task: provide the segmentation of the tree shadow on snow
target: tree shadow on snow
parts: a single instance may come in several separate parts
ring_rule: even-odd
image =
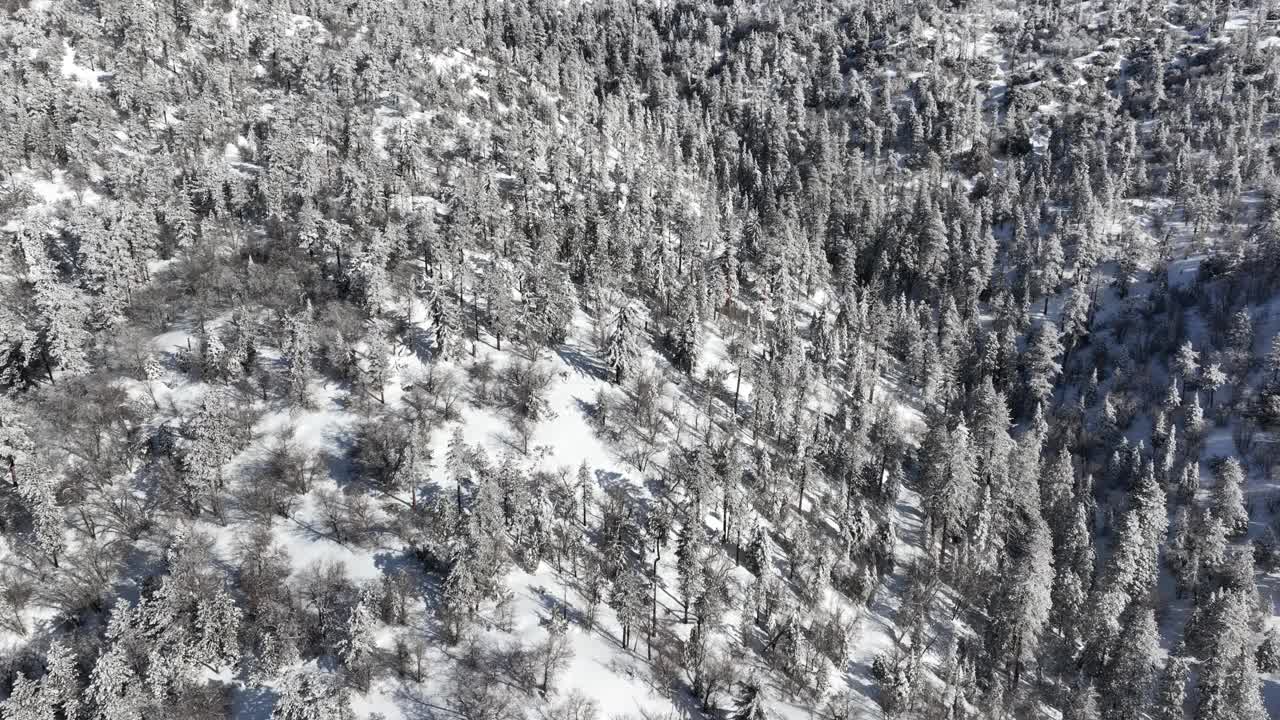
[[[426,689],[420,686],[412,686],[407,683],[400,683],[394,692],[397,708],[404,713],[404,717],[410,720],[438,720],[442,718],[459,718],[459,713],[452,709],[432,702],[433,696]]]
[[[1280,717],[1280,682],[1273,679],[1265,679],[1262,684],[1262,690],[1263,702],[1269,717],[1276,718]]]
[[[357,475],[353,458],[354,440],[348,433],[336,433],[331,435],[329,439],[334,447],[333,451],[324,451],[322,455],[325,466],[329,475],[340,488],[345,488],[357,479]]]
[[[567,619],[570,623],[579,627],[585,627],[586,623],[585,613],[562,596],[558,596],[544,587],[530,588],[534,597],[545,611],[545,615],[539,618],[540,624],[544,624],[552,617],[558,614]],[[565,578],[567,584],[569,579]]]
[[[608,380],[608,371],[603,364],[591,356],[585,353],[577,345],[563,344],[555,347],[555,351],[564,362],[574,368],[576,372],[587,377],[598,380]]]
[[[279,699],[279,695],[274,689],[263,686],[250,686],[236,692],[232,702],[234,717],[243,720],[269,720],[272,716],[274,708]]]

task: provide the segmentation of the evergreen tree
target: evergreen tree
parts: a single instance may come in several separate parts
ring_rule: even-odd
[[[347,692],[324,673],[303,669],[290,673],[282,685],[271,716],[275,720],[342,720],[349,716]]]
[[[1199,368],[1199,354],[1188,341],[1182,344],[1173,359],[1172,367],[1184,384],[1189,384],[1195,381]]]
[[[1229,591],[1222,594],[1213,605],[1212,624],[1215,630],[1210,639],[1210,647],[1200,676],[1198,700],[1194,716],[1195,720],[1262,720],[1267,714],[1262,706],[1260,685],[1250,639],[1249,608],[1243,593]]]
[[[1144,710],[1150,706],[1149,694],[1154,677],[1154,660],[1159,644],[1158,630],[1153,612],[1144,603],[1131,603],[1120,619],[1121,630],[1114,650],[1101,674],[1100,689],[1104,716],[1127,720],[1142,718]]]
[[[734,707],[729,717],[733,720],[766,720],[770,717],[765,708],[765,701],[760,684],[753,679],[742,683],[740,692],[734,701]]]
[[[14,679],[8,698],[0,704],[0,716],[6,720],[56,720],[54,708],[44,694],[41,684],[37,681],[28,679],[20,673]]]
[[[347,628],[339,653],[343,662],[356,679],[358,686],[367,691],[369,682],[370,662],[376,650],[374,607],[375,601],[371,588],[366,587],[361,593],[359,600],[353,608],[347,621]]]
[[[693,372],[701,339],[701,325],[693,288],[687,285],[681,294],[678,312],[674,319],[674,325],[670,332],[670,340],[674,363],[687,374]]]
[[[1029,410],[1037,406],[1048,407],[1058,375],[1062,370],[1057,357],[1062,354],[1063,348],[1056,328],[1052,323],[1044,322],[1040,326],[1030,344],[1026,359],[1026,381],[1028,404]]]
[[[618,310],[613,322],[606,349],[606,361],[614,376],[614,382],[619,383],[632,372],[639,357],[639,329],[635,311],[632,305],[624,304]]]
[[[1235,458],[1230,457],[1223,460],[1215,470],[1216,483],[1213,489],[1212,508],[1214,514],[1224,527],[1228,535],[1235,537],[1243,536],[1248,531],[1249,519],[1245,507],[1243,491],[1244,475],[1241,465]]]
[[[678,536],[677,555],[677,570],[683,610],[683,622],[689,622],[689,606],[700,597],[704,589],[704,581],[702,571],[702,529],[694,524],[695,520],[690,518],[682,525]]]
[[[1157,690],[1151,714],[1154,720],[1184,720],[1185,716],[1186,688],[1189,669],[1187,658],[1180,655],[1171,655],[1166,662]]]
[[[1217,390],[1227,384],[1228,378],[1218,363],[1211,363],[1205,368],[1200,382],[1202,386],[1209,391],[1208,407],[1212,410],[1214,406],[1214,397]]]

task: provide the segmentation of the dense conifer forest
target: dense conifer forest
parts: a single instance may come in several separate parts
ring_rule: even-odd
[[[1261,0],[0,0],[0,720],[863,720],[1265,720],[1280,717],[1280,4]]]

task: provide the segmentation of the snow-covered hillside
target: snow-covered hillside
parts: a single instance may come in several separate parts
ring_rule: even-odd
[[[1262,720],[1280,713],[1280,11],[1265,3],[770,2],[278,0],[12,0],[0,27],[0,605],[0,720],[678,718]]]

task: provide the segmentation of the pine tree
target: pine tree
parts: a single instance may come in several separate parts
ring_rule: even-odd
[[[41,692],[51,709],[63,711],[61,717],[67,720],[73,720],[78,717],[81,704],[82,687],[75,657],[71,650],[60,641],[54,641],[49,648],[46,663],[48,671],[41,681]]]
[[[933,513],[940,524],[943,557],[945,557],[948,535],[965,526],[977,501],[976,469],[968,429],[962,420],[948,435],[948,450],[944,476],[938,480],[942,482],[932,490],[929,502]]]
[[[1233,358],[1233,365],[1247,365],[1251,360],[1252,348],[1254,340],[1254,331],[1252,317],[1247,308],[1243,308],[1233,315],[1227,333],[1227,342]]]
[[[234,667],[240,662],[241,652],[239,635],[243,613],[223,584],[212,590],[203,592],[195,602],[195,615],[190,643],[197,661],[209,667]]]
[[[349,702],[346,691],[327,674],[303,669],[289,674],[281,685],[278,698],[272,710],[272,720],[343,720],[349,716],[348,706]]]
[[[286,365],[285,378],[285,385],[288,397],[293,402],[305,405],[308,399],[307,383],[309,369],[316,345],[311,317],[311,307],[309,301],[304,311],[289,316],[284,322],[284,338],[282,344],[283,359]]]
[[[741,689],[734,701],[734,707],[729,720],[768,720],[770,716],[765,709],[765,699],[760,685],[754,678],[740,684]]]
[[[1250,639],[1249,616],[1249,605],[1243,593],[1227,591],[1221,594],[1211,608],[1214,632],[1210,638],[1209,651],[1200,675],[1198,702],[1194,716],[1195,720],[1263,720],[1267,714],[1262,708],[1261,689]]]
[[[1043,313],[1047,316],[1049,311],[1049,301],[1052,294],[1057,291],[1063,277],[1063,266],[1065,261],[1060,232],[1056,231],[1049,233],[1044,240],[1038,264],[1038,293],[1044,297]]]
[[[999,655],[1004,662],[1012,682],[1017,683],[1026,662],[1036,656],[1039,641],[1051,608],[1051,591],[1053,580],[1051,545],[1048,529],[1037,514],[1018,542],[1020,554],[1008,558],[992,601],[991,618]]]
[[[683,622],[689,622],[689,606],[703,593],[702,554],[702,529],[694,524],[696,520],[689,517],[682,526],[678,537],[677,554],[677,570],[683,610]]]
[[[1269,377],[1269,382],[1273,385],[1280,386],[1280,333],[1277,333],[1272,339],[1271,345],[1266,357],[1266,366]]]
[[[1120,622],[1121,615],[1129,605],[1146,601],[1153,589],[1153,583],[1158,571],[1157,562],[1157,547],[1149,544],[1148,528],[1144,527],[1141,509],[1134,507],[1123,515],[1117,528],[1112,552],[1089,601],[1088,617],[1096,618],[1096,622],[1087,630],[1086,657],[1095,668],[1105,667],[1115,647],[1122,629]]]
[[[1237,459],[1230,457],[1223,460],[1215,470],[1216,483],[1213,489],[1212,508],[1215,515],[1223,525],[1228,535],[1234,537],[1242,536],[1248,531],[1249,519],[1246,511],[1243,492],[1244,476],[1243,469]]]
[[[1089,333],[1090,307],[1090,298],[1086,289],[1079,284],[1072,286],[1068,294],[1064,307],[1061,321],[1065,347],[1063,365],[1065,366],[1071,353]]]
[[[1093,684],[1081,681],[1067,691],[1067,701],[1062,711],[1062,720],[1098,720],[1102,717],[1099,710],[1099,695]]]
[[[1204,415],[1200,403],[1198,393],[1193,393],[1190,403],[1184,411],[1184,436],[1189,456],[1198,456],[1205,429]]]
[[[1217,390],[1226,385],[1228,381],[1228,377],[1222,370],[1219,364],[1215,362],[1208,365],[1204,370],[1200,385],[1209,391],[1208,409],[1212,410],[1214,406],[1214,397]]]
[[[512,273],[505,263],[499,262],[484,277],[484,293],[487,299],[486,315],[489,319],[489,325],[495,337],[497,350],[501,350],[503,337],[509,335],[515,327],[516,305],[511,291],[515,285]]]
[[[675,323],[670,333],[674,364],[687,374],[692,373],[697,357],[701,336],[701,325],[692,286],[686,286],[681,293],[679,312],[675,317]]]
[[[591,471],[585,460],[579,467],[574,488],[575,493],[575,497],[580,498],[579,503],[581,508],[582,526],[585,529],[588,525],[588,511],[590,506],[592,486],[591,475]]]
[[[626,563],[615,578],[609,600],[610,606],[614,609],[622,629],[622,647],[629,647],[635,631],[640,627],[646,616],[651,594],[649,581],[639,567],[632,563]]]
[[[85,326],[88,311],[81,296],[72,287],[58,282],[49,276],[36,281],[34,291],[34,302],[40,323],[42,357],[50,382],[54,382],[54,366],[61,373],[70,376],[81,375],[89,370],[89,360],[86,347],[90,340],[90,335]]]
[[[1170,382],[1161,405],[1162,410],[1171,415],[1175,414],[1181,405],[1181,395],[1176,378]]]
[[[444,592],[444,605],[450,614],[454,628],[455,637],[464,620],[475,613],[482,599],[481,585],[474,567],[475,561],[472,553],[464,547],[456,559],[446,578]]]
[[[461,425],[454,427],[447,446],[445,471],[448,479],[455,484],[456,503],[459,514],[463,511],[463,501],[464,487],[471,481],[471,471],[470,462],[472,454],[471,449],[467,446],[463,437]]]
[[[365,386],[366,392],[372,392],[378,401],[384,405],[386,401],[385,387],[391,379],[395,359],[392,354],[392,349],[379,322],[370,322],[366,328],[364,353],[365,359],[363,376],[360,381]]]
[[[1193,349],[1191,342],[1187,341],[1180,347],[1175,356],[1172,364],[1174,370],[1185,385],[1189,385],[1195,381],[1199,367],[1199,353]]]
[[[31,521],[31,542],[41,556],[49,561],[55,568],[59,566],[59,558],[65,545],[62,511],[58,506],[51,475],[48,471],[42,471],[31,463],[24,463],[23,472],[14,476],[21,477],[18,488],[18,496]]]
[[[623,379],[631,374],[639,357],[640,352],[638,342],[639,330],[636,311],[629,302],[619,308],[613,322],[606,349],[606,360],[610,369],[614,373],[614,383],[621,383]]]
[[[362,592],[347,621],[346,632],[339,650],[340,658],[356,679],[358,686],[364,690],[368,689],[371,658],[376,651],[376,639],[374,635],[376,624],[374,613],[375,598],[371,587],[366,587]]]
[[[1143,541],[1148,549],[1158,548],[1164,540],[1167,529],[1167,515],[1166,498],[1163,488],[1156,480],[1150,463],[1145,463],[1130,494],[1130,506],[1136,513],[1143,535]],[[1145,579],[1154,583],[1154,576]]]
[[[428,309],[434,335],[434,353],[437,358],[448,361],[459,356],[462,340],[460,332],[461,324],[461,312],[459,298],[444,283],[436,282],[431,285],[431,293],[428,300]]]
[[[143,711],[146,701],[137,675],[130,666],[123,647],[117,644],[105,650],[99,657],[90,676],[87,694],[98,720],[143,720]],[[113,624],[117,619],[118,612],[112,615]]]
[[[1186,689],[1189,669],[1187,657],[1171,654],[1165,665],[1158,687],[1151,712],[1152,720],[1184,720],[1185,714]]]
[[[1148,696],[1154,676],[1154,659],[1160,644],[1154,614],[1145,603],[1130,603],[1120,620],[1121,628],[1115,649],[1102,673],[1100,686],[1104,717],[1122,720],[1137,720],[1150,704]]]
[[[1064,351],[1056,328],[1052,323],[1044,322],[1040,326],[1029,347],[1026,360],[1026,376],[1028,404],[1028,411],[1039,405],[1047,408],[1053,393],[1054,385],[1062,367],[1057,358]]]
[[[1215,514],[1208,509],[1203,509],[1196,524],[1193,547],[1198,567],[1196,575],[1213,575],[1221,570],[1226,560],[1228,541],[1225,527]]]
[[[56,720],[54,707],[46,696],[39,681],[28,679],[19,672],[14,679],[8,698],[0,704],[0,718],[7,720]]]
[[[1075,475],[1070,453],[1065,444],[1054,459],[1048,463],[1041,477],[1041,488],[1040,493],[1042,514],[1050,525],[1055,541],[1055,547],[1060,543],[1068,528],[1075,519],[1073,507],[1075,500]]]

